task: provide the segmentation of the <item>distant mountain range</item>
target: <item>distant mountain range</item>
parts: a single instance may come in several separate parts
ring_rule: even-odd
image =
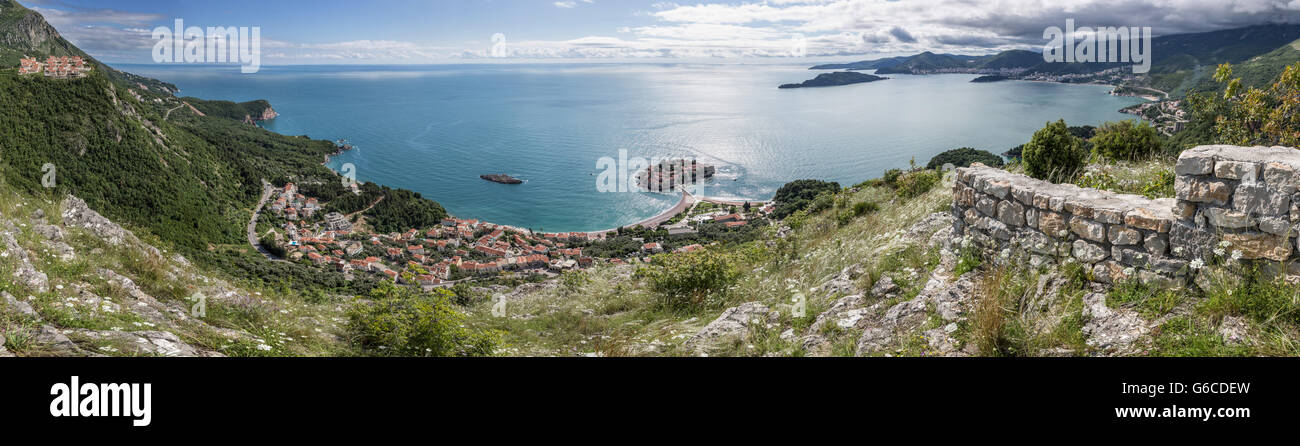
[[[817,65],[812,70],[876,70],[876,74],[929,74],[940,73],[1013,74],[1023,77],[1034,76],[1051,80],[1080,81],[1122,81],[1126,84],[1153,88],[1170,93],[1171,97],[1180,97],[1192,89],[1205,90],[1219,88],[1209,80],[1216,65],[1227,62],[1238,66],[1237,72],[1248,85],[1262,85],[1272,80],[1284,66],[1300,61],[1300,24],[1269,24],[1211,32],[1163,36],[1152,39],[1153,64],[1150,73],[1135,76],[1126,70],[1132,63],[1049,63],[1044,60],[1041,52],[1014,50],[988,55],[961,55],[926,52],[911,56],[890,57],[849,63]],[[1109,79],[1090,79],[1088,75],[1122,67]]]

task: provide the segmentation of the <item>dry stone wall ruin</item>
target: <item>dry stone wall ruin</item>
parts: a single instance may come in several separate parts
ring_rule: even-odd
[[[1296,229],[1300,223],[1300,150],[1281,147],[1245,147],[1216,145],[1199,147],[1183,152],[1176,165],[1176,198],[1156,199],[1047,182],[978,164],[957,170],[952,211],[956,217],[956,233],[970,236],[978,246],[1029,254],[1031,263],[1078,262],[1087,266],[1097,281],[1105,283],[1135,279],[1164,286],[1185,286],[1200,265],[1223,260],[1258,261],[1271,265],[1291,265],[1297,260]]]

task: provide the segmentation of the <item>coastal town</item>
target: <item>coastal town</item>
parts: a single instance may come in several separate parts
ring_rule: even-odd
[[[460,282],[503,277],[551,276],[600,264],[647,263],[653,255],[668,252],[691,252],[704,248],[705,244],[697,242],[701,225],[710,225],[720,231],[743,231],[755,220],[764,220],[775,209],[770,203],[697,200],[684,192],[682,205],[637,225],[599,232],[556,232],[544,233],[471,219],[448,217],[432,228],[413,228],[401,233],[375,234],[357,222],[363,219],[326,210],[317,198],[305,195],[294,182],[272,188],[271,202],[267,208],[272,225],[277,228],[273,250],[285,260],[307,263],[339,272],[349,279],[366,275],[393,282],[428,289],[451,286]],[[623,238],[636,243],[636,250],[611,256],[608,249],[595,249],[616,238]]]
[[[35,58],[25,57],[21,59],[18,73],[22,75],[37,74],[43,74],[47,77],[58,78],[68,78],[85,77],[92,67],[87,64],[83,58],[78,56],[66,56],[60,57],[50,56],[42,63]]]

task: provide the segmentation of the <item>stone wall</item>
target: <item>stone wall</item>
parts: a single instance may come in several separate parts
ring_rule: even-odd
[[[1166,286],[1184,286],[1198,265],[1218,260],[1271,260],[1274,265],[1298,259],[1292,238],[1300,221],[1300,150],[1278,147],[1202,146],[1183,152],[1175,167],[1177,199],[1154,199],[1047,182],[977,164],[957,171],[952,209],[957,219],[957,233],[970,236],[977,245],[1028,254],[1031,264],[1077,261],[1087,266],[1099,282],[1134,279]]]
[[[1180,254],[1186,258],[1201,258],[1208,261],[1220,256],[1214,249],[1220,249],[1223,256],[1252,260],[1272,260],[1271,264],[1292,263],[1297,254],[1292,241],[1300,216],[1300,189],[1300,150],[1282,147],[1242,147],[1221,145],[1198,147],[1184,152],[1175,166],[1177,202],[1174,212],[1178,219],[1171,232],[1171,241],[1182,248]]]

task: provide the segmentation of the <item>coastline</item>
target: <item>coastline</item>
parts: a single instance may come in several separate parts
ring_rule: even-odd
[[[592,231],[554,231],[558,233],[575,232],[584,233],[590,236],[605,236],[612,233],[616,233],[619,229],[630,229],[639,226],[650,228],[657,228],[660,224],[673,218],[689,209],[697,202],[707,202],[715,204],[741,206],[745,201],[728,201],[716,198],[704,197],[700,198],[682,189],[682,198],[673,206],[653,216],[630,224],[608,229]],[[530,229],[509,225],[495,223],[485,220],[481,220],[499,227],[523,233],[532,234],[536,232]],[[347,150],[341,148],[332,155],[325,155],[321,165],[337,175],[342,175],[328,165],[333,157],[341,154]],[[751,204],[766,204],[772,200],[764,200],[762,201],[747,201]],[[457,217],[448,213],[453,217]]]

